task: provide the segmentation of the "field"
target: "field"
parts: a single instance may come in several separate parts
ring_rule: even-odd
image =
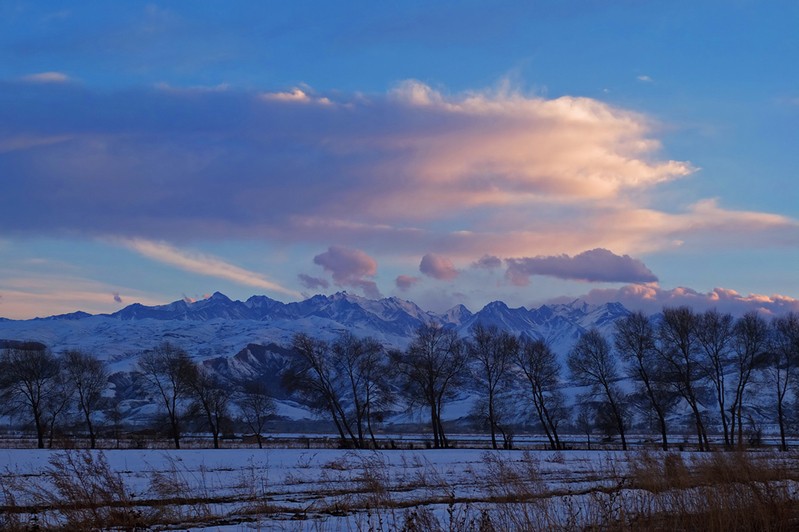
[[[491,451],[477,449],[356,451],[331,449],[109,450],[104,451],[0,449],[0,529],[87,529],[100,526],[122,529],[264,530],[444,530],[451,531],[604,529],[703,530],[791,530],[799,526],[799,455],[769,451],[741,453],[667,453],[656,451]]]

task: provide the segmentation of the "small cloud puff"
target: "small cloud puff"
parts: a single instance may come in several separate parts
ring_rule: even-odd
[[[513,285],[524,286],[529,285],[529,277],[533,275],[541,275],[554,277],[562,279],[595,282],[621,282],[644,283],[658,282],[658,279],[644,263],[627,255],[619,256],[606,249],[596,248],[571,257],[565,254],[556,256],[541,256],[529,258],[521,258],[505,259],[508,266],[506,275]]]
[[[314,277],[303,273],[298,274],[298,278],[300,282],[304,287],[312,290],[325,289],[329,288],[329,283],[326,279]]]
[[[119,293],[118,292],[114,292],[113,295],[113,300],[117,303],[122,303],[123,301]]]
[[[398,288],[403,291],[407,291],[420,281],[420,278],[406,275],[400,275],[396,278],[395,283]]]
[[[332,101],[325,97],[316,97],[311,95],[307,92],[299,88],[295,88],[290,91],[282,92],[270,92],[261,94],[262,99],[270,101],[309,104],[313,103],[321,105],[332,105]]]
[[[318,265],[322,266],[324,270],[330,272],[337,285],[342,286],[348,286],[361,289],[369,298],[378,298],[382,297],[375,282],[364,278],[376,275],[377,265],[375,260],[361,250],[339,246],[330,246],[327,251],[315,256],[313,262]]]
[[[485,255],[479,259],[472,264],[472,268],[485,269],[490,270],[498,268],[502,266],[502,260],[498,257],[490,255]]]
[[[431,253],[427,253],[421,260],[419,268],[420,272],[430,277],[440,280],[451,280],[455,278],[460,274],[454,266],[451,260],[445,257]]]
[[[639,81],[646,83],[651,83],[655,81],[650,77],[651,76],[646,75],[640,75],[635,78]]]
[[[52,71],[44,72],[27,75],[21,78],[22,81],[30,83],[66,83],[70,81],[70,77],[64,73]]]

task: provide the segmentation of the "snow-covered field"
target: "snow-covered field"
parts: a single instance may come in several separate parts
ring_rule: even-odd
[[[764,452],[749,455],[645,452],[431,450],[371,451],[275,449],[54,451],[22,449],[0,449],[0,528],[67,525],[67,529],[89,523],[136,523],[161,528],[220,530],[362,530],[427,529],[478,530],[489,522],[494,529],[555,528],[566,529],[590,524],[628,521],[637,513],[681,504],[672,493],[687,492],[692,500],[702,500],[702,488],[686,482],[688,473],[713,467],[735,471],[777,471],[773,477],[753,479],[760,485],[779,487],[779,496],[796,505],[797,456]],[[661,484],[673,476],[676,485]]]

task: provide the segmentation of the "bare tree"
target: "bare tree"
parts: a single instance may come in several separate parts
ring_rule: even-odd
[[[44,448],[44,437],[48,426],[47,417],[47,406],[57,392],[55,385],[59,375],[59,361],[41,344],[30,343],[7,349],[0,358],[0,391],[2,395],[3,410],[12,415],[19,415],[27,410],[36,432],[38,449]]]
[[[619,434],[621,438],[623,450],[627,450],[627,445],[625,433],[625,408],[623,395],[616,382],[619,378],[619,373],[608,342],[596,329],[592,329],[581,336],[569,354],[567,360],[568,366],[575,381],[580,385],[590,387],[592,395],[602,397],[607,403]]]
[[[292,347],[297,356],[282,377],[287,388],[298,390],[315,410],[328,412],[340,436],[342,443],[346,442],[355,447],[360,447],[359,440],[350,423],[343,402],[343,376],[338,372],[329,344],[324,341],[312,338],[303,332],[293,336]]]
[[[540,423],[544,430],[552,449],[559,449],[563,448],[558,435],[558,426],[562,416],[563,406],[563,397],[559,390],[560,384],[560,365],[555,354],[549,346],[542,340],[523,339],[514,359],[515,365],[521,372],[529,387],[534,407]]]
[[[90,448],[95,449],[97,437],[93,418],[103,405],[103,393],[108,385],[108,374],[105,364],[92,354],[76,350],[70,350],[65,352],[62,358],[65,375],[76,393],[76,400],[77,406],[84,421],[90,438]]]
[[[666,416],[674,401],[674,394],[669,392],[665,384],[662,370],[658,359],[655,338],[655,332],[649,319],[641,312],[634,312],[615,322],[614,344],[623,361],[627,363],[629,376],[638,384],[639,394],[646,398],[646,404],[657,416],[662,442],[662,450],[668,450],[668,440]]]
[[[410,403],[420,402],[429,409],[434,448],[447,448],[449,445],[445,435],[442,419],[443,408],[446,401],[453,396],[464,379],[466,359],[463,343],[458,337],[456,332],[431,323],[419,327],[413,340],[405,353],[399,354],[395,361],[404,378],[405,390]]]
[[[771,356],[769,371],[775,385],[777,413],[777,418],[780,432],[781,450],[787,451],[786,430],[786,418],[785,405],[787,392],[795,378],[799,367],[799,314],[791,312],[784,316],[772,320],[772,337]]]
[[[704,423],[702,418],[700,396],[703,392],[701,379],[702,375],[701,368],[697,360],[699,348],[697,344],[696,334],[697,318],[693,311],[687,306],[675,308],[663,308],[663,316],[658,329],[658,354],[666,372],[668,381],[673,388],[688,404],[694,417],[700,451],[709,450],[709,444]]]
[[[726,399],[727,394],[726,383],[726,373],[729,369],[733,334],[733,317],[729,314],[722,314],[715,310],[709,310],[697,316],[696,336],[703,355],[699,359],[702,371],[713,385],[726,448],[730,448],[732,443],[730,435]]]
[[[192,369],[190,373],[189,383],[190,393],[194,401],[196,410],[200,410],[212,435],[214,448],[218,449],[220,445],[219,438],[222,425],[228,418],[228,407],[231,395],[230,387],[221,382],[203,366],[192,363]]]
[[[490,430],[492,448],[498,449],[496,434],[498,430],[505,433],[498,424],[499,416],[497,410],[497,396],[509,379],[508,369],[519,348],[518,340],[512,335],[506,331],[501,331],[494,325],[487,327],[478,323],[472,330],[472,339],[466,343],[469,358],[477,364],[473,373],[474,381],[482,388],[486,400],[487,420]],[[503,446],[507,448],[508,444],[506,437]]]
[[[259,448],[263,448],[262,437],[267,421],[275,412],[275,407],[274,402],[263,382],[258,380],[251,380],[241,384],[240,389],[235,399],[235,402],[239,409],[241,414],[241,419],[254,434],[256,438]]]
[[[386,377],[388,369],[385,365],[385,353],[382,345],[372,338],[358,338],[346,331],[334,341],[331,347],[332,354],[337,373],[341,375],[347,384],[346,397],[353,406],[347,410],[347,422],[353,426],[352,430],[357,436],[357,447],[362,448],[367,446],[366,433],[368,432],[372,447],[377,445],[373,429],[375,414],[390,401],[390,391]]]
[[[759,360],[767,348],[769,336],[769,327],[767,322],[755,312],[749,312],[736,321],[733,330],[731,366],[734,372],[734,397],[730,408],[731,426],[731,438],[734,438],[737,427],[739,448],[743,446],[743,431],[742,414],[747,386],[750,381],[753,371],[757,366]]]
[[[167,413],[170,427],[170,432],[176,449],[179,449],[185,412],[185,403],[190,399],[191,383],[195,372],[195,368],[187,352],[181,348],[170,343],[164,342],[152,350],[142,354],[138,362],[138,366],[149,389],[161,398]]]

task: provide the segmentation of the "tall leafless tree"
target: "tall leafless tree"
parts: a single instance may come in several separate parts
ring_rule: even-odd
[[[728,391],[727,392],[726,374],[729,370],[733,335],[733,317],[727,313],[722,314],[716,310],[709,310],[697,316],[696,337],[701,350],[699,359],[701,370],[712,384],[718,409],[718,413],[721,423],[725,447],[730,448],[732,444],[729,427],[728,412],[726,404]]]
[[[465,377],[466,351],[462,342],[455,331],[436,324],[427,324],[419,327],[413,340],[405,353],[401,353],[395,361],[404,379],[406,393],[410,403],[419,402],[429,409],[434,448],[445,448],[449,446],[444,430],[442,414],[444,405],[455,393],[463,382]]]
[[[668,450],[667,414],[674,402],[674,394],[667,389],[662,369],[658,360],[654,329],[648,317],[641,312],[635,312],[622,318],[615,323],[614,345],[622,360],[626,362],[629,375],[640,388],[640,394],[646,398],[646,403],[651,410],[655,412],[660,430],[663,450]]]
[[[275,407],[274,402],[263,382],[259,380],[250,380],[245,382],[240,385],[239,390],[235,398],[235,403],[238,407],[241,415],[241,419],[254,434],[256,438],[259,448],[263,448],[263,434],[267,420],[275,413]]]
[[[0,389],[3,409],[10,415],[22,416],[22,412],[26,412],[36,431],[38,449],[44,448],[44,438],[48,427],[47,410],[48,402],[53,401],[58,389],[56,382],[59,376],[59,360],[41,344],[29,343],[6,349],[0,358]]]
[[[582,335],[568,355],[567,362],[573,378],[580,385],[590,387],[592,395],[600,397],[606,402],[621,439],[623,451],[627,449],[625,425],[625,402],[623,394],[617,385],[620,375],[609,344],[597,329],[592,329]]]
[[[490,430],[492,447],[498,450],[497,437],[497,431],[505,432],[499,424],[499,417],[497,409],[497,397],[503,386],[509,382],[509,368],[519,349],[518,340],[507,331],[501,331],[495,326],[486,326],[478,324],[472,329],[472,339],[466,343],[469,359],[475,364],[473,374],[474,380],[482,390],[486,400],[487,420]],[[509,443],[505,435],[503,447],[507,447]]]
[[[176,449],[179,449],[187,403],[190,401],[191,383],[196,369],[187,352],[181,348],[165,341],[152,350],[142,354],[138,362],[138,367],[149,389],[162,400],[168,416],[170,433]]]
[[[343,402],[345,381],[343,383],[344,376],[340,373],[328,342],[313,338],[303,332],[293,336],[292,347],[297,356],[283,376],[283,382],[288,388],[297,390],[316,410],[328,412],[340,436],[342,442],[360,448],[360,442],[351,424]]]
[[[786,427],[787,423],[786,404],[787,393],[796,378],[799,367],[799,314],[791,312],[782,317],[776,318],[772,321],[771,360],[768,368],[775,386],[777,417],[780,432],[781,450],[787,451]]]
[[[731,365],[733,371],[734,395],[730,408],[731,428],[731,438],[735,437],[736,427],[738,438],[737,445],[743,447],[743,430],[742,415],[747,387],[755,370],[767,349],[769,336],[769,324],[755,312],[749,312],[736,321],[733,330]]]
[[[76,403],[85,424],[90,440],[90,448],[96,448],[97,438],[94,422],[94,417],[101,409],[103,405],[103,393],[108,385],[108,374],[105,364],[92,354],[78,350],[68,350],[62,355],[62,360],[65,376],[75,391],[76,397]]]
[[[700,397],[703,393],[702,372],[697,358],[699,354],[699,348],[696,334],[697,322],[696,314],[688,307],[683,306],[675,308],[663,308],[663,317],[658,328],[658,355],[663,365],[667,375],[668,381],[673,388],[688,404],[694,417],[699,449],[701,451],[709,450],[709,443],[701,411],[702,405]]]
[[[560,365],[555,354],[549,346],[541,339],[533,340],[526,338],[521,340],[519,349],[514,358],[515,365],[521,373],[531,393],[533,404],[540,423],[550,443],[551,448],[556,450],[562,448],[558,432],[558,426],[562,416],[563,408],[563,397],[559,390],[561,385],[560,378]]]
[[[223,423],[228,419],[229,404],[232,392],[231,388],[210,372],[203,366],[192,363],[192,368],[189,381],[190,394],[195,404],[195,408],[201,412],[208,428],[212,435],[214,448],[217,449],[221,446],[219,438]]]

